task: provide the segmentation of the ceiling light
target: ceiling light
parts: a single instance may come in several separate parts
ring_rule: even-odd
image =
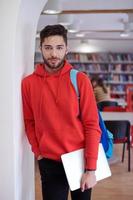
[[[58,23],[62,25],[67,26],[73,23],[73,15],[69,14],[62,14],[58,15]]]
[[[120,36],[124,38],[127,37],[131,36],[130,35],[130,32],[126,31],[122,31],[124,32],[121,32]]]
[[[130,36],[131,28],[130,23],[129,22],[125,22],[124,25],[124,30],[125,31],[121,32],[120,36],[123,37],[129,37]]]
[[[60,1],[61,0],[48,0],[44,8],[43,13],[48,14],[57,14],[61,12],[62,11],[62,7]]]
[[[80,52],[85,53],[87,53],[89,50],[90,49],[88,40],[81,40],[79,48],[80,48]]]
[[[83,33],[78,33],[77,32],[76,37],[84,37],[86,35]]]

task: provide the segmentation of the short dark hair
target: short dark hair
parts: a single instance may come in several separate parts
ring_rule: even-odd
[[[92,77],[91,82],[93,82],[91,83],[96,82],[97,86],[98,86],[102,87],[104,92],[107,93],[108,91],[106,87],[102,78],[95,76],[97,77]]]
[[[66,45],[67,45],[67,29],[63,26],[59,24],[55,24],[57,25],[48,25],[41,30],[40,35],[40,46],[42,46],[42,44],[44,41],[44,39],[50,36],[54,36],[57,35],[62,36]]]

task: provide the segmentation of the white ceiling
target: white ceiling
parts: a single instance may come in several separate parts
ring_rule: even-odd
[[[76,10],[80,9],[84,10],[88,9],[92,10],[90,9],[122,9],[120,8],[126,9],[131,8],[129,9],[133,8],[133,1],[131,0],[61,0],[63,6],[63,10]]]
[[[94,44],[102,51],[106,48],[108,52],[109,51],[133,51],[133,0],[60,0],[63,8],[64,13],[69,11],[73,15],[75,20],[79,23],[79,32],[85,33],[84,39],[89,40],[89,42]],[[41,15],[38,23],[37,32],[38,32],[45,26],[49,24],[58,24],[58,15],[48,15],[44,14]],[[70,45],[70,49],[75,47],[76,50],[78,44],[81,39],[76,37],[75,34],[69,33],[68,37]],[[130,24],[131,32],[129,36],[125,38],[121,38],[120,34],[124,29],[124,25],[123,21],[126,22],[128,21]],[[100,47],[105,48],[101,50]],[[74,14],[77,12],[79,14]]]

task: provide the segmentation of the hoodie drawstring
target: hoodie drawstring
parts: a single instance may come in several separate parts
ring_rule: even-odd
[[[58,103],[60,90],[61,77],[61,73],[62,69],[60,72],[60,74],[58,80],[57,89],[56,100],[55,98],[56,105]]]

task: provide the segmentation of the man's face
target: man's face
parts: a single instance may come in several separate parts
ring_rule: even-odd
[[[57,36],[50,36],[44,39],[44,43],[43,41],[41,48],[42,54],[46,68],[47,71],[52,72],[59,70],[63,66],[67,51],[67,49],[66,45],[62,36],[55,35]]]

